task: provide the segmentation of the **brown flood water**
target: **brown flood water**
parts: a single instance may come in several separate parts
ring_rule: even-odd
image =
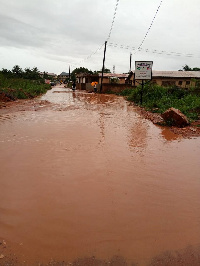
[[[38,109],[2,114],[0,120],[0,240],[4,239],[11,244],[12,250],[24,265],[39,265],[38,263],[47,263],[51,260],[72,262],[78,258],[95,257],[107,261],[114,256],[119,256],[124,258],[128,264],[135,262],[139,265],[147,265],[155,257],[167,251],[171,252],[183,250],[189,246],[196,248],[200,243],[200,138],[184,139],[173,134],[166,128],[157,127],[142,117],[121,97],[110,95],[102,95],[77,91],[73,93],[68,89],[57,87],[38,99],[52,102],[46,107],[41,105]]]

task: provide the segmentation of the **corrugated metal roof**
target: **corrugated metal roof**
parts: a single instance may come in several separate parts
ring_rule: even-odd
[[[80,74],[76,74],[76,77],[89,77],[98,76],[98,74],[82,73],[78,73]]]
[[[128,74],[122,74],[108,73],[104,73],[103,76],[106,77],[114,77],[123,78],[127,78],[128,76]],[[99,77],[100,76],[103,74],[99,73]]]
[[[174,78],[172,77],[177,78],[200,78],[200,71],[157,71],[153,70],[152,73],[152,77],[167,77]]]
[[[59,75],[62,76],[68,76],[69,74],[70,73],[63,72]]]
[[[57,74],[51,73],[47,73],[49,72],[45,73],[50,76],[57,76]]]

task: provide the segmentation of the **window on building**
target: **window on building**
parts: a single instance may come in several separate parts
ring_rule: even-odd
[[[186,85],[190,85],[190,81],[186,81]]]
[[[170,86],[175,85],[175,81],[169,81],[165,80],[167,81],[162,81],[162,86]]]
[[[180,81],[179,80],[178,85],[182,85],[182,83],[184,82]]]
[[[156,80],[154,79],[152,79],[151,83],[153,84],[157,84]]]

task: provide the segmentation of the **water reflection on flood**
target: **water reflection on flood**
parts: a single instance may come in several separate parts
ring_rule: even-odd
[[[182,139],[174,135],[167,129],[157,127],[147,120],[142,118],[123,98],[111,95],[101,95],[77,91],[73,93],[68,89],[56,87],[38,100],[48,101],[53,104],[49,108],[36,111],[19,112],[0,116],[0,157],[1,167],[0,171],[1,181],[0,208],[0,236],[16,243],[23,243],[17,255],[23,254],[30,265],[36,261],[48,261],[52,258],[59,260],[73,260],[79,257],[94,256],[105,259],[110,258],[116,255],[124,257],[129,261],[135,261],[142,265],[152,258],[167,250],[171,251],[185,248],[189,245],[195,245],[199,244],[200,228],[200,181],[199,177],[200,165],[199,157],[200,153],[200,139]]]

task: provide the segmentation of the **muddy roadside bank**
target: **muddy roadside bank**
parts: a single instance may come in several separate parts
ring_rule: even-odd
[[[196,120],[198,121],[193,121],[189,126],[181,128],[179,127],[172,126],[162,125],[162,127],[166,127],[170,129],[174,134],[180,135],[185,138],[198,137],[200,136],[200,120]],[[151,121],[153,124],[158,125],[162,124],[163,122],[163,118],[162,120],[161,114],[157,113],[153,113],[149,111],[147,111],[142,107],[138,106],[133,103],[130,103],[130,105],[134,106],[134,107],[138,113],[139,113],[145,118]]]
[[[53,104],[45,100],[40,100],[37,98],[34,99],[28,99],[22,100],[10,101],[7,99],[0,99],[0,115],[1,115],[22,111],[38,111],[44,109],[51,108]],[[181,128],[173,126],[164,126],[169,128],[173,133],[181,136],[184,138],[200,137],[200,120],[199,120],[192,122],[189,126],[182,128]],[[130,106],[133,106],[136,111],[145,118],[149,120],[154,124],[159,125],[162,120],[161,115],[157,113],[153,113],[149,111],[147,111],[143,108],[135,105],[133,103],[129,103]]]
[[[195,266],[200,265],[200,246],[189,246],[184,249],[180,250],[171,250],[161,253],[145,262],[141,264],[136,261],[130,261],[122,256],[114,256],[109,259],[103,259],[95,257],[96,256],[79,258],[71,261],[64,260],[60,261],[50,257],[48,262],[43,262],[38,259],[40,258],[35,258],[35,260],[30,260],[24,257],[23,252],[20,252],[20,249],[23,245],[23,243],[10,243],[0,238],[0,266],[19,266],[23,265],[26,266],[30,265],[35,266],[129,266],[127,265],[136,266],[158,266],[156,265],[162,266],[166,265],[173,266],[180,266],[178,265],[187,266],[185,265]],[[19,257],[16,253],[20,254]]]

